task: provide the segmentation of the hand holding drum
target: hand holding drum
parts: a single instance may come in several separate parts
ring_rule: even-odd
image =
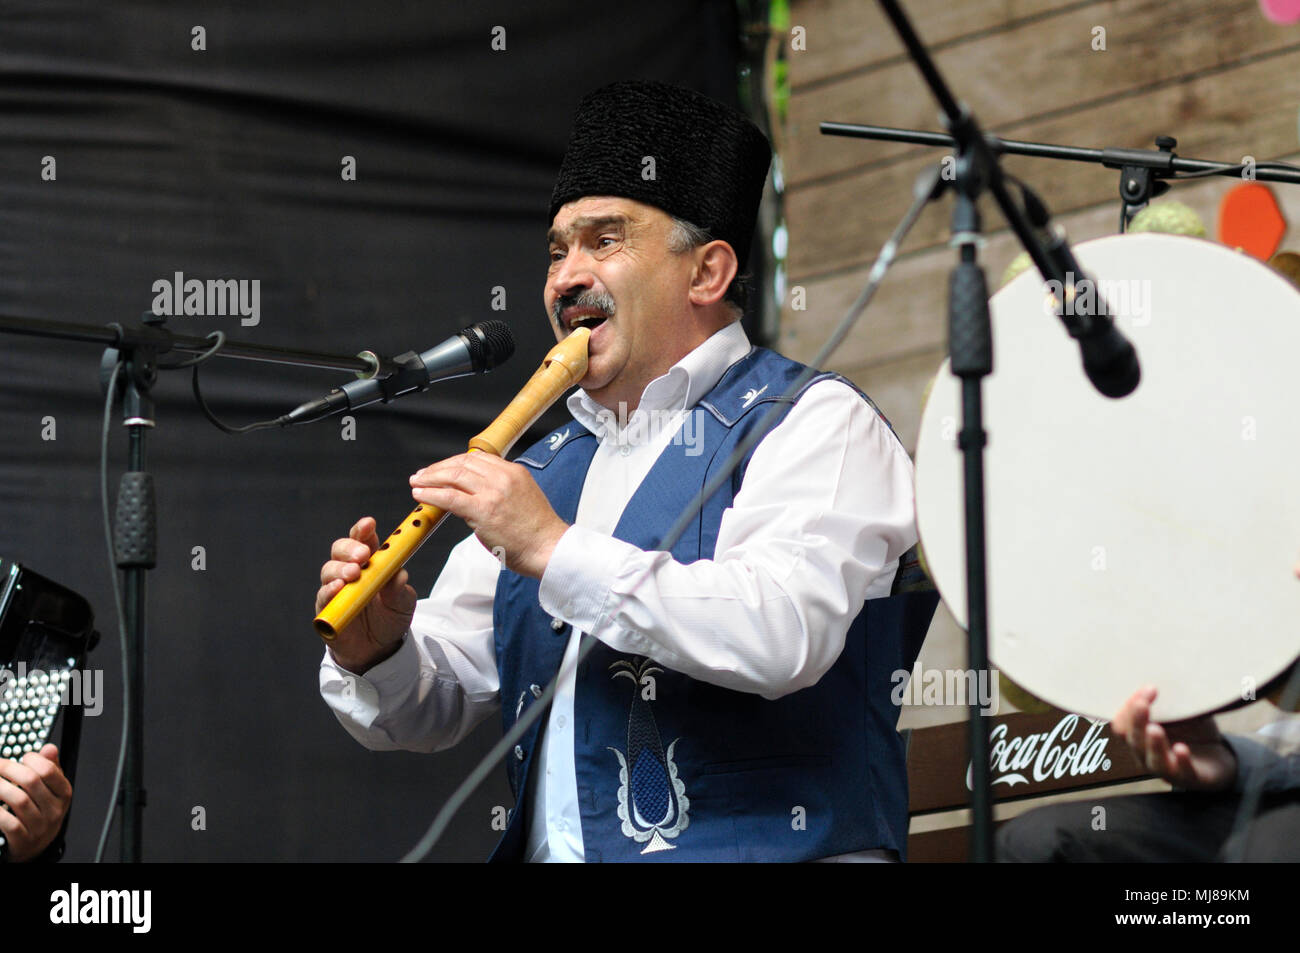
[[[1293,487],[1300,460],[1300,418],[1295,413],[1295,355],[1300,348],[1300,299],[1296,287],[1257,260],[1208,241],[1177,235],[1147,233],[1106,237],[1078,245],[1075,251],[1141,356],[1143,385],[1121,401],[1098,397],[1078,365],[1076,346],[1044,312],[1045,291],[1037,275],[1023,274],[990,298],[995,372],[984,383],[989,655],[1005,676],[1057,708],[1105,720],[1120,709],[1138,685],[1159,687],[1149,704],[1152,723],[1178,723],[1262,696],[1297,659],[1300,588],[1286,570],[1300,535],[1300,500]],[[961,625],[967,604],[962,458],[953,433],[962,413],[959,383],[946,368],[939,374],[922,416],[916,447],[917,525],[933,580]]]

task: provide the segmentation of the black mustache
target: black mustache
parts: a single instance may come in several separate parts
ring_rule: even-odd
[[[562,296],[556,300],[552,310],[552,317],[555,325],[563,327],[562,315],[564,310],[573,307],[588,307],[597,309],[606,319],[614,316],[616,309],[614,298],[607,292],[584,291],[576,295]]]

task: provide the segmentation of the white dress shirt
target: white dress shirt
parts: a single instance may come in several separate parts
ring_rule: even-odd
[[[580,389],[567,400],[575,420],[600,438],[580,496],[575,524],[563,534],[542,577],[538,596],[544,610],[573,628],[557,691],[531,772],[532,815],[526,855],[531,861],[584,859],[574,755],[574,679],[571,664],[583,632],[618,651],[650,657],[662,665],[705,682],[774,699],[816,683],[838,658],[849,626],[865,599],[888,595],[901,554],[915,544],[912,463],[885,423],[853,390],[837,380],[816,383],[753,453],[742,487],[722,519],[713,558],[682,566],[666,552],[646,552],[610,536],[627,503],[663,449],[676,439],[690,452],[696,404],[751,347],[739,323],[721,330],[647,387],[624,428]],[[342,670],[326,651],[320,673],[321,693],[347,731],[369,749],[435,751],[452,746],[502,703],[495,659],[491,610],[500,563],[473,535],[456,544],[428,599],[421,600],[400,650],[359,677]]]

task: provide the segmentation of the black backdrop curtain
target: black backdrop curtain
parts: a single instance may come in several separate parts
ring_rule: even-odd
[[[178,332],[344,352],[421,350],[477,319],[506,319],[517,337],[516,358],[492,375],[436,385],[428,394],[358,412],[352,440],[336,419],[293,430],[225,436],[202,419],[190,395],[188,372],[164,375],[156,391],[158,427],[147,438],[159,496],[160,566],[149,574],[144,840],[146,860],[393,860],[413,844],[458,782],[501,733],[491,719],[456,749],[433,755],[367,752],[345,735],[316,693],[321,644],[310,628],[311,604],[328,544],[362,514],[376,515],[382,536],[410,510],[406,476],[424,463],[459,452],[532,373],[552,340],[541,306],[546,208],[573,109],[582,93],[617,78],[662,78],[734,102],[738,31],[731,3],[666,0],[652,4],[323,2],[208,5],[43,0],[0,7],[0,315],[101,324],[134,320],[153,303],[153,282],[174,276],[260,280],[260,322],[245,327],[238,316],[169,318]],[[67,858],[89,860],[107,804],[120,727],[120,666],[97,491],[100,348],[0,335],[0,552],[88,596],[105,637],[89,664],[103,676],[102,714],[87,718]],[[216,359],[205,366],[205,389],[219,414],[239,422],[275,416],[347,377]],[[459,815],[433,858],[482,860],[494,842],[493,807],[511,802],[500,770]],[[464,524],[447,524],[410,565],[417,587],[426,591]],[[125,435],[115,418],[110,446],[113,486],[125,460]],[[342,176],[344,156],[355,158],[355,181]],[[490,308],[504,288],[506,311]]]

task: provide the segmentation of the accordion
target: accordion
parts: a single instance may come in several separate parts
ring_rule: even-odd
[[[88,602],[78,594],[10,560],[0,557],[0,757],[17,760],[29,752],[38,752],[50,738],[57,724],[62,729],[60,761],[69,780],[73,780],[85,696],[81,690],[86,656],[99,637],[93,627],[93,613]],[[0,836],[0,858],[5,851],[4,839]]]

